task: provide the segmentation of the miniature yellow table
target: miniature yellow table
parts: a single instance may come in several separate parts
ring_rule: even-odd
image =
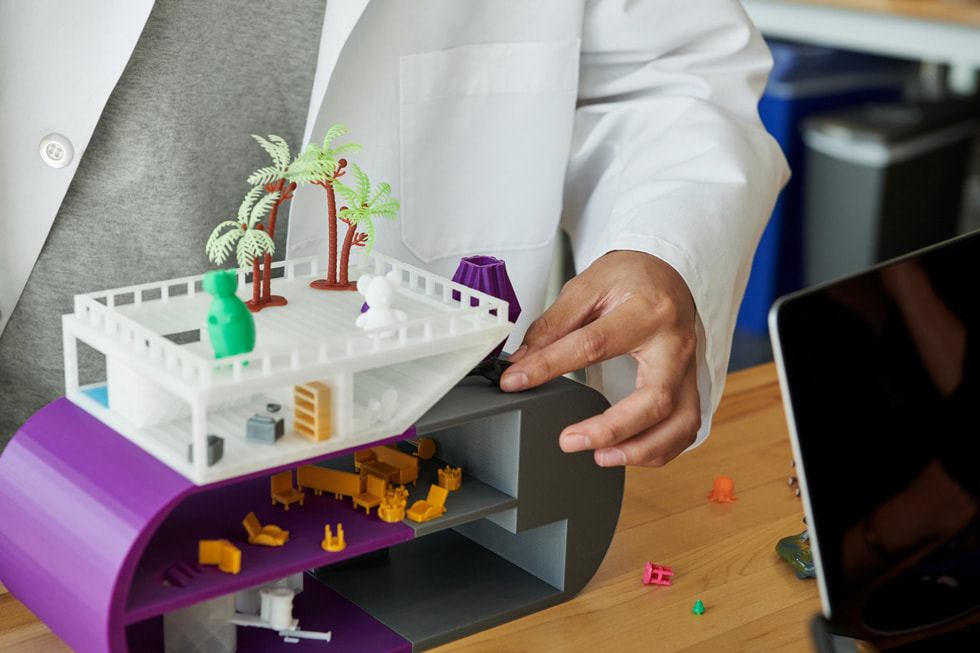
[[[804,528],[801,502],[787,482],[794,472],[775,368],[769,364],[731,374],[709,440],[702,446],[660,469],[630,468],[627,473],[626,493],[617,532],[606,558],[592,582],[571,601],[433,650],[443,653],[462,651],[532,651],[536,653],[579,651],[749,651],[769,650],[814,651],[809,638],[809,621],[820,609],[815,580],[797,578],[793,570],[776,555],[775,544],[784,536],[797,534]],[[48,653],[68,651],[66,646],[9,594],[0,594],[0,649],[6,653]],[[705,498],[718,474],[734,478],[737,501],[733,504],[715,504]],[[643,568],[647,561],[674,568],[670,586],[642,585]],[[691,610],[698,599],[705,605],[705,614],[697,615]]]

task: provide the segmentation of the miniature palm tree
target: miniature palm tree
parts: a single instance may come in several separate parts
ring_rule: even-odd
[[[245,303],[251,311],[255,312],[267,306],[281,306],[287,303],[285,297],[271,295],[271,272],[276,222],[279,209],[283,202],[292,198],[297,184],[286,179],[290,161],[289,145],[280,136],[270,135],[267,139],[253,134],[254,138],[273,160],[272,165],[259,168],[248,177],[248,181],[253,187],[246,195],[239,208],[237,221],[223,221],[213,231],[206,244],[206,253],[213,262],[222,264],[229,254],[233,245],[237,244],[236,256],[239,267],[253,266],[253,298]],[[268,229],[262,222],[268,213]]]
[[[286,178],[295,183],[311,183],[323,187],[327,194],[328,214],[328,279],[313,281],[310,285],[315,288],[334,289],[347,289],[347,283],[342,286],[337,282],[337,258],[338,254],[337,239],[337,212],[334,188],[336,180],[344,174],[348,161],[341,156],[362,150],[361,146],[355,143],[347,143],[331,148],[331,144],[336,138],[350,131],[342,125],[335,125],[326,133],[322,146],[311,142],[290,166]]]
[[[239,268],[253,265],[253,297],[251,301],[257,305],[260,299],[259,267],[258,262],[265,253],[274,254],[275,243],[266,232],[261,220],[281,196],[279,190],[268,194],[262,186],[255,186],[247,194],[239,208],[237,220],[223,221],[214,228],[206,244],[206,252],[210,260],[220,265],[224,262],[234,246]]]
[[[391,197],[391,189],[388,183],[380,183],[372,193],[369,177],[355,164],[351,164],[351,171],[356,183],[356,188],[351,188],[339,182],[335,182],[335,191],[353,208],[343,207],[338,214],[338,219],[348,225],[340,256],[338,285],[350,285],[348,278],[348,270],[350,253],[353,246],[363,246],[368,254],[373,246],[375,232],[373,222],[374,218],[394,220],[400,207],[398,201]]]
[[[272,165],[260,168],[251,174],[247,180],[252,187],[261,185],[265,191],[271,195],[278,193],[269,211],[267,234],[274,241],[278,211],[283,202],[292,199],[297,183],[286,179],[291,157],[288,145],[284,139],[273,134],[266,139],[256,135],[252,136],[274,161]],[[272,250],[266,250],[262,266],[262,286],[258,300],[249,303],[250,310],[257,311],[266,306],[279,306],[287,303],[284,297],[271,295],[271,264]],[[253,283],[257,283],[257,277],[253,276]]]

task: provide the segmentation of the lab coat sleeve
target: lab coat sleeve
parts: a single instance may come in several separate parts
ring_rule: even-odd
[[[704,440],[722,393],[737,310],[748,278],[752,257],[788,171],[780,149],[759,122],[757,105],[772,63],[769,51],[736,0],[596,0],[589,3],[583,31],[578,105],[561,222],[571,238],[576,265],[580,271],[604,253],[614,250],[639,250],[658,256],[677,270],[691,290],[698,312],[698,384],[701,395],[702,423],[695,446]],[[632,390],[636,373],[624,381],[621,369],[614,375],[604,370],[603,391],[614,402]]]

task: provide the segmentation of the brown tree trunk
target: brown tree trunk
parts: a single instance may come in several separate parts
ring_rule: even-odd
[[[260,270],[259,257],[253,257],[253,278],[252,282],[253,286],[253,295],[252,302],[257,306],[258,306],[260,299],[261,274]]]
[[[268,301],[271,297],[271,275],[272,255],[267,251],[264,255],[263,269],[262,274],[262,287],[260,297],[262,301]]]
[[[332,181],[325,185],[328,195],[328,246],[329,250],[328,255],[328,269],[327,282],[332,285],[336,284],[337,278],[336,274],[337,264],[337,218],[336,201]]]
[[[339,270],[339,281],[338,285],[345,285],[349,283],[348,272],[350,252],[352,247],[356,230],[356,225],[348,223],[348,229],[346,233],[341,252]]]
[[[309,283],[312,288],[323,289],[340,290],[349,289],[346,285],[342,286],[337,283],[337,258],[338,254],[337,237],[338,222],[336,200],[333,184],[334,180],[343,175],[347,163],[346,159],[340,159],[332,176],[329,180],[317,183],[325,188],[328,195],[328,274],[326,280],[319,279]]]
[[[280,199],[270,209],[268,234],[274,241],[277,216],[280,205],[285,201],[292,198],[292,194],[296,187],[296,183],[292,182],[283,190],[285,183],[285,179],[280,179],[272,189],[272,192],[281,191]],[[271,254],[266,253],[262,278],[262,300],[267,302],[272,300],[271,291]]]

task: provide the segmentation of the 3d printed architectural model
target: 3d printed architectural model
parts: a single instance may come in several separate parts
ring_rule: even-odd
[[[396,300],[407,319],[381,330],[394,332],[391,338],[375,338],[377,329],[363,330],[353,325],[363,303],[360,295],[352,292],[326,293],[309,288],[310,281],[320,276],[323,259],[309,258],[276,264],[283,276],[272,283],[277,294],[290,296],[288,307],[254,314],[257,337],[253,351],[214,359],[202,322],[212,298],[201,291],[202,276],[77,296],[74,313],[63,317],[67,398],[194,483],[205,484],[310,459],[403,432],[510,332],[506,302],[382,256],[361,254],[351,274],[399,277]],[[285,434],[270,447],[249,443],[246,438],[247,419],[262,413],[269,402],[284,406]],[[106,383],[81,387],[77,364],[79,342],[105,356]],[[206,452],[208,434],[224,438],[223,457],[210,466],[206,455],[188,457],[187,452]],[[375,415],[385,396],[387,413],[382,421]],[[247,294],[244,273],[240,273],[239,292]]]
[[[566,378],[511,396],[479,379],[460,380],[509,333],[508,303],[382,256],[352,255],[351,281],[368,274],[398,278],[395,300],[407,319],[376,328],[394,333],[382,338],[354,325],[363,300],[356,292],[321,292],[309,285],[324,273],[323,260],[307,259],[276,264],[270,290],[289,299],[288,307],[255,313],[256,341],[254,351],[214,358],[205,321],[210,301],[199,277],[78,296],[73,313],[64,317],[67,396],[42,409],[17,433],[0,458],[0,581],[76,651],[302,651],[326,645],[333,651],[420,651],[569,599],[589,581],[605,554],[618,518],[625,472],[595,467],[590,453],[562,454],[556,441],[561,428],[609,406],[599,394]],[[105,380],[81,383],[77,361],[82,347],[105,358]],[[272,419],[272,437],[247,438],[249,422],[258,416]],[[439,485],[439,470],[466,477],[451,493]],[[401,520],[416,505],[426,521]],[[462,586],[473,601],[456,600]],[[239,272],[239,294],[249,293]]]

